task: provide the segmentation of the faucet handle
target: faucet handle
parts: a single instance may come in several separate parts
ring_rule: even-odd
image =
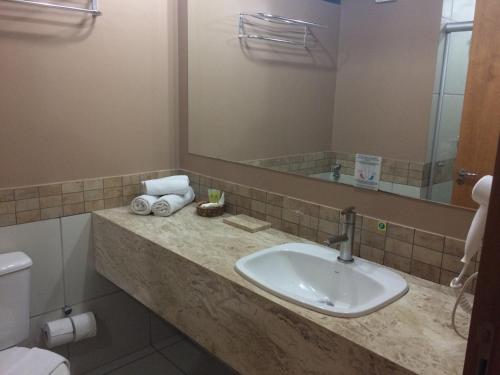
[[[338,244],[342,242],[348,241],[349,238],[348,238],[347,234],[343,233],[345,234],[335,235],[333,236],[324,241],[324,244],[330,247],[334,245]]]
[[[356,208],[353,206],[349,206],[351,207],[348,207],[342,210],[341,213],[343,215],[356,214]]]

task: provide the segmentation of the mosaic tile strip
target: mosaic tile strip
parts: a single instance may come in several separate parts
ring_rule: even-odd
[[[34,186],[0,189],[0,227],[51,219],[80,214],[102,209],[118,207],[129,204],[131,200],[140,193],[140,182],[144,180],[168,176],[176,174],[177,170],[162,170],[135,174],[73,181]]]

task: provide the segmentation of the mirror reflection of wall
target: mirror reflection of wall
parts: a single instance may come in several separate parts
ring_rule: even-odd
[[[320,0],[275,0],[271,1],[257,0],[250,1],[218,0],[213,1],[191,0],[189,4],[189,119],[190,128],[189,147],[191,152],[230,160],[241,161],[326,150],[330,149],[332,111],[335,93],[338,29],[340,10],[338,5]],[[337,26],[326,29],[315,29],[313,43],[308,49],[281,44],[256,41],[239,41],[238,36],[238,14],[243,11],[248,12],[264,11],[279,14],[291,14]],[[278,34],[284,29],[287,38],[302,33],[303,29],[252,20],[245,26],[248,33]]]
[[[394,2],[377,3],[373,0],[342,1],[338,0],[236,0],[189,0],[189,152],[342,183],[356,184],[355,168],[356,154],[374,155],[382,158],[378,189],[407,196],[451,203],[455,178],[453,170],[459,136],[472,24],[455,28],[449,25],[473,20],[475,0],[398,0]],[[311,26],[272,18],[247,16],[262,12],[312,22]],[[269,39],[238,38],[238,34]]]

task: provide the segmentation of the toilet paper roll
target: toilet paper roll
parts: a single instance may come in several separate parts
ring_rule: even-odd
[[[42,329],[43,335],[44,340],[48,348],[54,348],[54,347],[70,343],[74,340],[74,335],[73,322],[68,318],[62,319],[45,323]]]
[[[92,312],[88,312],[83,314],[77,315],[70,318],[71,320],[74,332],[74,343],[88,338],[95,337],[97,333],[97,328],[95,316]]]

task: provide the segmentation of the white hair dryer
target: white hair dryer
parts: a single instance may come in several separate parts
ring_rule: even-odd
[[[461,261],[464,265],[460,275],[452,280],[450,286],[454,288],[460,288],[468,266],[476,253],[482,248],[482,244],[485,228],[492,185],[493,177],[488,175],[479,180],[473,189],[472,194],[472,199],[480,205],[474,217],[466,239],[464,256]]]
[[[467,340],[467,337],[459,332],[455,323],[456,312],[459,305],[467,313],[472,313],[472,304],[466,297],[465,292],[468,287],[477,276],[477,272],[468,277],[466,281],[462,283],[472,259],[482,247],[485,230],[487,215],[492,186],[493,177],[488,175],[480,179],[475,186],[472,192],[472,199],[480,205],[474,217],[466,239],[464,256],[461,260],[464,265],[462,270],[459,275],[451,281],[450,286],[456,289],[461,288],[452,312],[452,324],[456,333],[463,338]]]

